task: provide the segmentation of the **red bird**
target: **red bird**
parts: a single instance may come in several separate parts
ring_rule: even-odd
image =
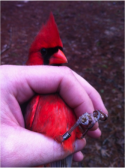
[[[53,93],[55,94],[39,95],[34,96],[28,105],[27,108],[25,119],[26,128],[30,130],[44,134],[54,139],[54,140],[58,140],[58,137],[63,135],[66,132],[74,125],[76,121],[76,117],[72,110],[62,99],[58,93]],[[29,51],[29,55],[28,60],[26,64],[29,65],[60,65],[67,62],[67,60],[63,52],[63,45],[59,35],[58,29],[53,16],[51,12],[48,22],[44,25],[43,25],[34,42],[33,42]],[[71,137],[64,141],[62,144],[65,150],[73,151],[73,143],[78,136],[80,135],[79,132],[78,128],[72,132]]]

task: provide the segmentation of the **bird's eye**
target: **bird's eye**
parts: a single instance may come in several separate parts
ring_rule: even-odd
[[[44,57],[47,53],[47,50],[44,48],[43,49],[42,47],[41,52]]]

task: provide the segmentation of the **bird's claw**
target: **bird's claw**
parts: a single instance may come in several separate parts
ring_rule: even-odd
[[[103,112],[99,110],[95,110],[95,111],[92,112],[94,113],[87,113],[87,112],[80,116],[76,122],[71,128],[71,129],[64,134],[61,139],[62,142],[69,138],[71,136],[71,132],[78,126],[84,125],[83,126],[85,127],[85,131],[83,133],[81,138],[82,138],[87,134],[88,130],[92,128],[98,120],[105,121],[108,117],[109,116],[103,113]]]

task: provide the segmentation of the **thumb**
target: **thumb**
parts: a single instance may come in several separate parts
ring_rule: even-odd
[[[41,165],[52,162],[58,160],[62,159],[71,154],[65,151],[64,152],[62,145],[55,141],[41,134],[27,130],[24,128],[18,126],[14,127],[8,127],[8,126],[3,130],[7,130],[2,133],[3,136],[2,141],[1,160],[1,164],[6,167],[9,166],[21,166],[19,167],[28,166],[36,166]],[[75,143],[75,150],[74,152],[81,150],[85,145],[85,140],[77,140]],[[7,139],[6,137],[7,135]]]

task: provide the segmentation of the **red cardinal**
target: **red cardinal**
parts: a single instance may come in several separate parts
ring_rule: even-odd
[[[72,110],[62,99],[57,92],[53,94],[42,95],[38,95],[34,96],[28,105],[25,118],[26,128],[30,130],[44,134],[54,139],[54,140],[58,140],[58,137],[63,135],[66,132],[74,125],[76,121],[76,117]],[[59,34],[58,29],[53,16],[51,12],[48,22],[44,25],[43,25],[34,42],[33,42],[29,51],[29,55],[28,60],[26,64],[29,65],[59,65],[67,62],[67,60],[63,52],[63,45],[60,38]],[[72,133],[70,138],[69,138],[63,142],[62,143],[63,146],[65,150],[73,151],[73,143],[77,137],[79,130],[75,129]]]

